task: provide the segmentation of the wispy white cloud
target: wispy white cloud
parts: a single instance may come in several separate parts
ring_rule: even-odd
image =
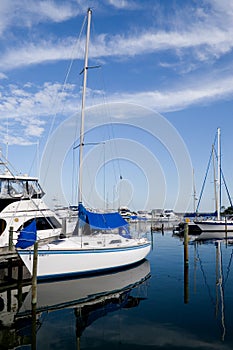
[[[27,83],[25,86],[9,85],[7,91],[3,87],[0,91],[1,95],[0,104],[0,113],[1,125],[0,134],[3,141],[8,137],[8,144],[16,142],[22,144],[35,142],[35,137],[42,137],[46,127],[50,126],[55,114],[58,113],[62,115],[63,104],[66,104],[65,111],[68,115],[78,109],[72,101],[75,97],[73,92],[74,88],[72,85],[67,85],[66,90],[62,91],[62,86],[58,84],[45,83],[43,86],[33,86]],[[8,128],[9,134],[5,133]]]
[[[4,54],[0,60],[0,69],[7,71],[17,68],[43,63],[50,61],[54,61],[67,60],[71,59],[70,55],[74,41],[70,37],[65,40],[59,42],[55,45],[48,40],[44,40],[37,43],[28,43],[19,47],[16,49],[10,49]]]
[[[36,1],[32,0],[1,0],[0,5],[0,36],[4,34],[8,28],[15,27],[31,27],[36,24],[43,22],[60,22],[68,20],[70,18],[75,17],[79,12],[83,13],[85,7],[83,3],[79,1],[70,1],[64,2],[52,0],[40,0]]]
[[[0,80],[7,79],[7,75],[3,73],[0,72]]]
[[[160,60],[160,66],[167,70],[178,69],[183,81],[174,81],[166,87],[131,93],[124,91],[107,96],[109,101],[140,103],[160,112],[165,112],[183,109],[196,104],[208,103],[214,100],[227,99],[231,97],[233,92],[233,80],[229,74],[231,67],[225,64],[224,69],[219,65],[215,73],[211,67],[207,67],[212,61],[216,61],[227,53],[231,52],[233,45],[232,37],[233,23],[233,4],[225,0],[206,0],[203,7],[198,7],[185,17],[181,9],[177,12],[169,29],[139,28],[125,34],[112,36],[104,33],[95,37],[90,47],[90,56],[99,59],[113,58],[118,59],[122,58],[126,59],[147,54],[152,55],[158,52],[165,52],[170,49],[177,59],[166,62],[163,55],[164,61]],[[38,87],[29,82],[25,86],[8,85],[8,89],[0,87],[0,117],[3,122],[7,119],[11,121],[11,142],[22,142],[17,130],[23,129],[24,142],[29,142],[35,137],[41,137],[50,122],[53,114],[54,99],[57,95],[59,100],[65,104],[63,115],[68,115],[77,110],[77,97],[74,93],[74,86],[70,85],[67,90],[63,93],[60,84],[44,82],[43,86]],[[76,39],[71,37],[60,40],[47,36],[46,40],[28,41],[20,42],[19,44],[2,51],[0,59],[0,79],[6,79],[5,71],[9,73],[13,69],[55,61],[70,60]],[[13,24],[13,20],[18,19],[14,25],[25,25],[22,20],[27,20],[28,26],[35,22],[46,21],[56,22],[63,21],[76,15],[80,11],[84,12],[83,5],[72,1],[64,3],[47,0],[37,2],[22,0],[19,4],[17,0],[8,1],[4,0],[0,2],[0,34]],[[109,0],[108,4],[120,8],[130,8],[130,6],[141,4],[134,1],[121,1]],[[191,72],[201,67],[206,64],[207,71],[196,74],[194,81]],[[83,51],[78,49],[73,58],[83,58]],[[0,134],[4,137],[4,130],[0,130]],[[25,12],[21,11],[26,3]],[[98,94],[96,94],[96,103],[98,103]],[[22,12],[18,18],[19,10]],[[190,25],[186,26],[189,19]]]
[[[62,92],[62,87],[58,84],[45,83],[42,87],[38,87],[27,85],[20,87],[15,85],[11,86],[10,90],[7,94],[1,91],[0,114],[2,122],[0,133],[3,140],[6,138],[6,132],[3,126],[7,119],[9,124],[10,136],[7,143],[14,142],[25,143],[35,142],[35,137],[41,137],[44,133],[45,129],[51,126],[53,118],[56,114],[60,117],[65,118],[78,111],[78,104],[80,100],[80,95],[76,94],[73,85],[68,85],[66,91]],[[205,104],[214,101],[231,98],[233,91],[233,77],[217,79],[207,81],[203,85],[203,81],[199,81],[194,85],[186,85],[179,88],[161,91],[144,91],[130,94],[125,92],[114,94],[107,96],[107,102],[120,102],[137,104],[139,103],[161,113],[171,111],[180,110],[195,105]],[[103,99],[99,95],[99,91],[91,91],[87,96],[87,107],[90,102],[88,96],[95,94],[95,100],[96,104],[103,103]],[[60,102],[56,105],[55,100]]]
[[[176,50],[181,50],[194,49],[189,55],[193,54],[200,61],[208,60],[210,57],[215,58],[232,50],[233,44],[229,33],[218,29],[213,30],[203,30],[199,29],[194,31],[182,33],[170,32],[162,32],[156,33],[148,31],[142,34],[125,37],[119,35],[112,37],[105,35],[99,35],[91,45],[90,50],[90,57],[100,58],[109,57],[130,57],[138,55],[152,54],[157,51]],[[55,43],[49,40],[45,40],[35,43],[25,43],[18,47],[11,48],[1,54],[0,63],[0,69],[3,71],[22,67],[34,64],[38,64],[50,61],[68,60],[76,38],[67,38],[66,40],[62,40]],[[74,57],[75,58],[83,57],[82,52],[78,51]]]
[[[179,57],[188,53],[189,59],[194,58],[198,61],[203,62],[213,59],[215,60],[231,51],[233,47],[232,35],[233,25],[233,10],[231,4],[226,15],[225,12],[227,3],[215,0],[212,4],[211,11],[205,13],[204,8],[198,8],[192,15],[193,20],[187,27],[187,14],[181,13],[175,23],[171,24],[170,28],[166,30],[157,28],[148,29],[135,27],[132,33],[129,32],[124,35],[118,35],[112,36],[105,34],[98,35],[91,44],[90,52],[90,56],[97,58],[112,57],[118,58],[123,57],[125,58],[170,50]],[[3,50],[0,59],[0,69],[4,71],[22,67],[29,65],[42,63],[54,60],[55,61],[70,59],[70,55],[76,38],[67,38],[62,40],[51,38],[48,34],[45,41],[39,38],[35,41],[25,41]],[[31,10],[26,10],[25,15],[32,21],[36,21],[34,14],[38,20],[44,21],[48,16],[51,21],[62,21],[77,14],[77,5],[74,13],[72,2],[60,5],[52,1],[44,1],[34,2],[33,0],[32,5],[27,7]],[[121,7],[128,6],[130,2],[129,1],[116,2]],[[3,13],[10,9],[10,5],[7,7],[5,0],[1,6],[3,9]],[[80,51],[77,51],[75,58],[80,58]],[[24,22],[24,14],[18,17]],[[110,0],[112,4],[116,4],[114,0]],[[6,21],[5,26],[10,20],[2,20]],[[196,16],[194,20],[194,13]]]
[[[130,0],[107,0],[107,4],[108,3],[112,6],[118,9],[127,9],[127,10],[131,9],[135,9],[139,7],[139,6],[136,1]]]
[[[180,110],[196,105],[207,104],[213,101],[223,100],[223,99],[227,100],[232,97],[233,89],[233,77],[210,80],[205,82],[199,81],[195,84],[186,85],[181,87],[177,87],[173,89],[169,89],[161,91],[144,91],[137,93],[133,93],[115,94],[110,97],[111,101],[115,101],[129,103],[136,103],[140,100],[140,104],[152,109],[161,113]]]

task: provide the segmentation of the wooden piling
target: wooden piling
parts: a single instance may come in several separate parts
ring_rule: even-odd
[[[184,264],[187,265],[188,265],[189,261],[188,252],[188,239],[189,241],[188,232],[188,223],[185,223],[184,228]]]
[[[227,233],[228,235],[227,230],[227,218],[225,215],[225,238],[227,241]]]
[[[8,241],[9,245],[9,250],[12,251],[13,249],[13,228],[14,227],[10,226],[9,231],[9,243]]]
[[[161,230],[163,236],[164,234],[164,224],[162,222]]]
[[[37,240],[34,244],[33,264],[32,284],[32,299],[31,301],[32,305],[36,304],[37,302],[37,269],[38,251],[38,244]]]
[[[62,226],[61,235],[62,237],[66,237],[67,225],[67,220],[66,222],[67,219],[66,218],[62,218]]]

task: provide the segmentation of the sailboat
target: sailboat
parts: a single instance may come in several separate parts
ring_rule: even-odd
[[[129,225],[121,216],[118,212],[112,213],[96,213],[85,208],[82,202],[82,164],[84,140],[84,128],[85,100],[88,65],[88,54],[90,35],[90,27],[92,14],[92,10],[88,8],[87,15],[87,26],[83,75],[83,86],[81,115],[80,134],[79,161],[78,212],[78,220],[73,236],[58,239],[48,244],[43,245],[38,247],[38,258],[37,279],[45,279],[58,278],[70,275],[87,274],[91,274],[126,267],[143,260],[149,254],[151,245],[150,241],[145,237],[139,237],[133,238],[129,231]],[[19,238],[17,245],[17,250],[19,255],[30,272],[32,273],[33,267],[33,256],[34,252],[32,246],[22,249],[25,245],[25,236],[28,232],[26,227],[23,237]],[[32,228],[27,229],[33,235]],[[34,239],[33,237],[30,244],[33,244]]]
[[[198,220],[194,221],[195,223],[202,231],[198,238],[199,239],[216,239],[229,238],[233,238],[233,218],[226,218],[222,219],[220,210],[221,206],[221,158],[220,135],[220,128],[218,128],[217,131],[218,146],[217,159],[218,168],[217,171],[217,177],[216,186],[217,184],[216,193],[216,207],[217,215],[216,219],[211,218],[204,220]]]

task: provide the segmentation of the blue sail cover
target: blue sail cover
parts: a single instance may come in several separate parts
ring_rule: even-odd
[[[34,219],[30,224],[21,230],[17,240],[16,247],[17,248],[25,249],[26,248],[34,244],[37,238],[36,224],[36,220]]]
[[[185,213],[184,216],[186,218],[201,217],[205,218],[208,217],[217,217],[217,211],[213,212],[209,212],[211,213],[204,212],[200,212],[196,213],[196,212],[189,213]]]
[[[105,229],[103,230],[109,229],[107,230],[124,227],[128,226],[128,224],[122,217],[118,212],[110,213],[96,213],[88,211],[82,204],[79,204],[78,209],[79,215],[79,219],[88,224],[93,228],[98,229]]]

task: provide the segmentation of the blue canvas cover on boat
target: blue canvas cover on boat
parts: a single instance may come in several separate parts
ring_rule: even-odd
[[[205,218],[208,217],[217,217],[217,211],[213,212],[209,212],[211,213],[204,212],[200,212],[196,213],[196,212],[189,213],[185,213],[184,216],[186,218],[201,217]]]
[[[17,240],[16,247],[17,248],[25,249],[26,248],[34,244],[37,238],[36,222],[35,218],[30,224],[21,230]]]
[[[85,223],[89,224],[92,228],[101,229],[107,230],[128,226],[128,224],[122,217],[118,212],[110,213],[96,213],[88,211],[82,204],[79,204],[78,209],[79,215],[79,219],[83,221]]]

